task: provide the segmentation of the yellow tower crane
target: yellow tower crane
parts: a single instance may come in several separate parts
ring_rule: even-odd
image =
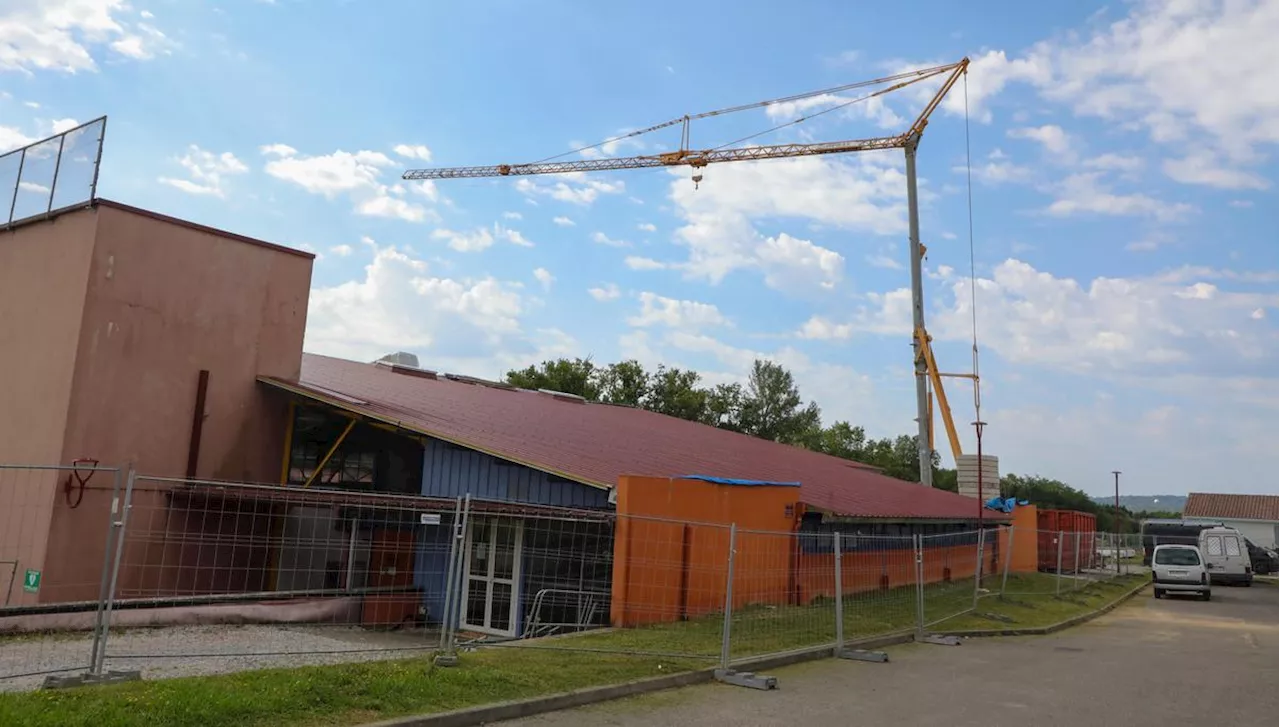
[[[957,62],[811,92],[683,116],[532,163],[421,169],[404,172],[404,181],[516,176],[686,166],[692,169],[695,186],[703,180],[701,169],[720,162],[751,161],[903,148],[906,159],[911,285],[913,308],[913,347],[917,397],[918,441],[922,484],[932,486],[933,425],[933,398],[935,394],[954,457],[961,456],[960,443],[941,379],[949,376],[973,379],[976,405],[978,380],[976,365],[974,374],[944,374],[938,371],[924,320],[922,264],[926,249],[920,241],[916,173],[916,151],[930,117],[954,85],[968,70],[969,58]],[[769,145],[743,145],[753,138],[935,78],[944,79],[909,128],[897,135],[830,142]],[[692,121],[833,94],[862,90],[872,89],[817,112],[713,148],[697,149],[690,148],[690,129]],[[558,160],[602,145],[677,126],[681,129],[681,146],[673,151],[648,155]]]

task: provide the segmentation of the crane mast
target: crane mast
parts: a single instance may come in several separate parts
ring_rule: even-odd
[[[955,63],[909,71],[892,76],[769,100],[679,117],[547,159],[529,163],[406,170],[402,178],[410,181],[519,176],[687,166],[693,170],[695,184],[703,180],[699,170],[711,164],[849,153],[901,148],[905,150],[913,330],[912,340],[917,399],[918,447],[921,485],[932,486],[932,459],[933,453],[932,402],[936,394],[953,453],[958,459],[962,452],[942,383],[942,376],[970,378],[978,385],[977,374],[939,374],[925,327],[922,266],[926,249],[920,240],[916,167],[917,148],[930,117],[960,77],[967,72],[970,60],[966,57]],[[774,131],[855,103],[866,101],[935,77],[944,77],[944,81],[906,131],[890,136],[829,142],[768,145],[738,145],[761,134],[709,149],[690,149],[690,123],[695,120],[868,87],[883,87],[809,116],[801,117],[763,132]],[[680,125],[682,142],[678,149],[658,154],[555,161],[561,157],[615,141]]]

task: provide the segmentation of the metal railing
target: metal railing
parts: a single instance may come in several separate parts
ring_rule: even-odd
[[[91,204],[96,197],[106,120],[105,116],[0,155],[0,229],[5,229],[27,220],[47,217],[59,212]]]

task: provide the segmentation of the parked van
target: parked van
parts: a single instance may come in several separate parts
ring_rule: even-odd
[[[1204,559],[1212,584],[1237,584],[1252,585],[1253,571],[1245,539],[1237,529],[1225,527],[1214,527],[1203,530],[1199,535],[1199,547]]]

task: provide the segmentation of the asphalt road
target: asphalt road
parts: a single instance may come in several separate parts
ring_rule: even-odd
[[[762,692],[711,683],[503,723],[504,727],[520,725],[570,727],[685,725],[743,727],[750,725],[847,725],[852,723],[952,727],[1124,725],[1128,727],[1180,724],[1276,725],[1278,718],[1278,590],[1275,586],[1216,588],[1211,603],[1172,598],[1156,601],[1147,590],[1117,610],[1090,623],[1050,636],[968,640],[958,648],[912,644],[890,648],[890,664],[822,660],[769,672],[780,679],[779,691]]]

